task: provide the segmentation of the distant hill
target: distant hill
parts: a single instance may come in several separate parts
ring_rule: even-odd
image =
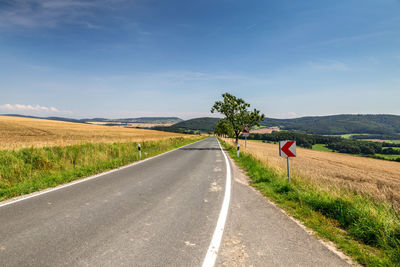
[[[30,118],[44,119],[51,120],[62,121],[82,123],[91,122],[107,122],[111,123],[115,122],[130,123],[175,123],[183,121],[183,120],[177,117],[150,117],[128,118],[117,119],[97,118],[93,118],[75,119],[60,117],[40,117],[23,115],[15,114],[1,114],[4,116],[10,116]]]
[[[314,116],[291,119],[279,119],[267,118],[260,124],[265,127],[273,127],[277,126],[282,130],[286,130],[295,131],[312,134],[330,135],[353,134],[390,135],[394,135],[398,136],[400,132],[400,115],[386,115],[344,115],[322,116]],[[184,121],[177,117],[144,117],[134,118],[112,119],[101,118],[85,119],[74,119],[58,117],[46,117],[41,119],[55,120],[81,123],[92,122],[105,122],[105,125],[114,125],[113,123],[125,124],[134,123],[174,124],[170,126],[157,126],[153,129],[174,132],[201,132],[205,133],[214,131],[214,127],[219,119],[209,117],[197,118]],[[13,116],[33,118],[39,118],[41,117],[19,115],[15,114],[3,114],[6,116]],[[398,139],[396,138],[385,138],[388,139]]]
[[[175,123],[183,121],[183,120],[177,117],[138,117],[140,118],[135,118],[117,119],[111,121],[125,122],[129,122],[134,123],[132,122],[139,123]]]
[[[279,126],[283,130],[287,130],[298,131],[306,133],[315,134],[331,135],[348,134],[360,133],[361,134],[393,134],[400,133],[400,116],[396,115],[335,115],[331,116],[323,116],[305,117],[293,119],[277,119],[267,118],[260,124],[267,127]]]
[[[81,123],[85,123],[85,121],[84,120],[68,118],[60,117],[42,117],[32,116],[16,114],[0,114],[0,116],[6,116],[19,117],[26,118],[43,119],[49,120],[62,121],[70,122]]]
[[[203,117],[201,118],[197,118],[184,121],[176,123],[176,124],[166,127],[153,127],[153,129],[165,131],[176,132],[186,132],[190,133],[195,132],[201,132],[205,133],[212,132],[214,131],[214,127],[218,121],[220,119],[216,118],[207,117]]]
[[[400,116],[396,115],[335,115],[331,116],[314,116],[291,119],[279,119],[267,118],[260,124],[265,127],[273,127],[277,126],[282,130],[295,131],[312,134],[331,135],[354,134],[390,135],[394,138],[386,138],[388,139],[398,139],[400,131]],[[218,118],[198,118],[180,122],[168,127],[156,127],[155,129],[167,131],[180,132],[188,132],[192,131],[209,132],[214,130],[214,127],[218,120]]]

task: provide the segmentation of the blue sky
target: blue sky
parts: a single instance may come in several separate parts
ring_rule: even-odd
[[[89,1],[81,0],[0,0],[0,113],[17,113],[43,116],[96,117],[178,116],[184,119],[210,115],[210,107],[225,91],[241,97],[269,117],[287,118],[311,115],[341,114],[345,113],[400,114],[400,0],[364,0],[306,1],[288,0],[262,1],[204,0],[200,1],[180,0],[159,1],[143,0],[138,1],[110,0]]]

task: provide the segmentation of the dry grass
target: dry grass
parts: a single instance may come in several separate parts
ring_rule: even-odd
[[[338,192],[344,189],[353,192],[370,196],[376,199],[389,201],[398,209],[400,201],[400,164],[397,162],[393,162],[328,152],[317,151],[308,149],[304,149],[297,147],[297,157],[291,159],[291,170],[293,175],[311,182],[321,188]],[[279,157],[278,150],[278,145],[271,144],[254,141],[247,141],[247,149],[244,148],[244,140],[240,140],[241,150],[251,153],[258,159],[265,163],[269,167],[271,167],[280,172],[286,172],[286,159]],[[233,146],[233,140],[224,140]]]
[[[64,146],[68,145],[91,142],[113,142],[146,141],[159,140],[168,138],[181,136],[186,137],[190,136],[181,134],[139,129],[132,129],[117,127],[92,125],[48,120],[24,118],[16,117],[0,116],[0,149],[18,149],[24,147]]]

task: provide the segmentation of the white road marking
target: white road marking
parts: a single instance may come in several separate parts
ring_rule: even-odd
[[[6,200],[2,203],[0,203],[0,207],[6,206],[15,203],[35,197],[67,187],[84,182],[101,177],[102,176],[115,172],[134,166],[155,158],[163,156],[167,154],[185,147],[199,142],[204,140],[206,139],[202,139],[193,143],[171,150],[155,156],[138,161],[122,167],[101,173],[85,178],[78,180],[76,180],[72,182],[48,189],[45,189],[41,191],[32,193],[24,196],[18,197],[16,199]]]
[[[202,267],[213,267],[215,263],[220,245],[228,213],[230,201],[231,189],[231,170],[230,165],[228,159],[219,142],[218,143],[224,156],[226,164],[226,185],[224,198],[219,216],[215,230],[213,234],[211,242],[208,249],[207,253],[203,262]]]

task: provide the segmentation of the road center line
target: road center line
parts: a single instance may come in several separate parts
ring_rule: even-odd
[[[231,189],[231,171],[230,164],[226,155],[218,141],[219,146],[224,156],[226,164],[226,185],[224,198],[219,216],[215,230],[213,234],[211,242],[204,260],[202,266],[203,267],[213,267],[215,263],[221,242],[228,213],[230,201]]]

